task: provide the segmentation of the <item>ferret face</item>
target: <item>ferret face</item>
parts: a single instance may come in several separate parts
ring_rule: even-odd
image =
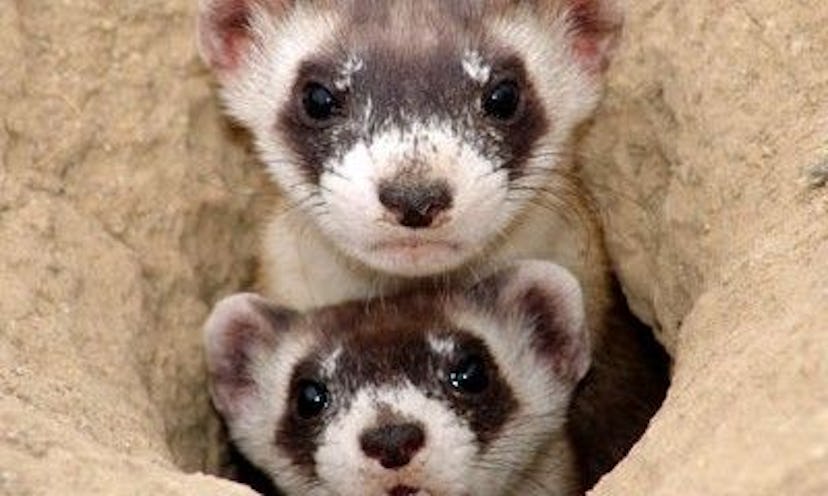
[[[454,39],[432,40],[433,46],[410,51],[393,45],[392,35],[380,33],[361,43],[351,43],[339,53],[304,63],[287,105],[279,112],[278,128],[301,169],[304,181],[314,187],[319,201],[314,217],[322,229],[345,252],[379,271],[411,276],[426,275],[454,268],[478,252],[515,214],[508,174],[519,175],[535,151],[533,145],[549,126],[519,57],[510,51],[479,46],[466,49]]]
[[[295,366],[288,396],[292,401],[277,428],[277,444],[294,462],[316,477],[327,489],[327,494],[382,495],[391,494],[479,494],[468,482],[475,477],[474,466],[480,462],[475,455],[489,447],[518,407],[512,389],[503,378],[487,346],[472,334],[443,325],[431,324],[431,332],[399,333],[404,329],[382,329],[383,335],[334,341],[314,350]]]
[[[380,0],[316,1],[258,0],[201,0],[200,37],[203,55],[219,76],[228,112],[252,130],[264,162],[295,205],[343,252],[378,271],[407,276],[426,276],[459,267],[496,241],[561,164],[559,160],[574,127],[594,109],[602,70],[620,21],[607,0],[441,1]]]
[[[206,343],[213,398],[239,448],[289,495],[420,495],[443,496],[518,494],[571,495],[571,470],[564,453],[546,452],[549,446],[565,447],[563,424],[572,389],[586,371],[589,362],[580,291],[572,276],[552,264],[527,262],[506,270],[470,289],[449,294],[418,292],[387,300],[350,303],[302,315],[269,306],[257,296],[242,295],[220,302],[206,326]],[[528,472],[541,456],[561,460],[554,484],[533,479],[525,487]]]

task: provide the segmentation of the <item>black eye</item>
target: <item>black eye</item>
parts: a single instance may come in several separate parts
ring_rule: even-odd
[[[484,360],[476,354],[462,359],[453,370],[449,373],[449,381],[452,387],[456,390],[463,393],[474,394],[482,393],[488,386],[489,380]]]
[[[338,103],[332,92],[322,85],[317,83],[310,83],[304,88],[303,101],[303,107],[308,117],[316,121],[326,121],[334,116],[338,108]]]
[[[492,88],[485,96],[482,103],[483,109],[488,116],[500,120],[508,120],[514,117],[518,110],[520,102],[520,90],[516,82],[512,81],[503,81]]]
[[[297,389],[298,393],[296,406],[297,412],[301,418],[308,420],[320,415],[327,406],[329,402],[329,394],[325,385],[315,381],[307,380],[303,380],[298,385]]]

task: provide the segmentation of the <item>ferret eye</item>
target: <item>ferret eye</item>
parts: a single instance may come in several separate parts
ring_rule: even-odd
[[[338,103],[332,92],[324,86],[318,83],[310,83],[305,87],[302,102],[304,110],[308,117],[315,121],[326,121],[332,118],[335,114],[338,107]]]
[[[485,362],[480,356],[472,355],[461,360],[453,370],[449,374],[449,382],[454,389],[462,393],[475,394],[482,393],[488,386],[489,380]]]
[[[484,97],[482,104],[484,112],[490,117],[499,120],[508,120],[514,117],[517,113],[519,107],[521,95],[520,89],[515,81],[508,80],[499,83],[488,91]]]
[[[308,420],[320,415],[329,404],[329,394],[327,389],[324,384],[310,380],[303,380],[298,385],[297,389],[298,393],[296,406],[298,415],[302,418]]]
[[[517,112],[520,105],[520,89],[515,81],[503,81],[489,91],[483,99],[483,110],[488,116],[502,121],[506,121],[514,117]]]

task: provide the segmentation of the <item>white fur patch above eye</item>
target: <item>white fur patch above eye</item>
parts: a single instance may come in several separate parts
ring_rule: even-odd
[[[321,367],[323,372],[326,376],[331,377],[335,375],[338,365],[339,359],[343,352],[343,348],[339,345],[332,353],[326,357],[321,361]]]
[[[440,355],[447,356],[452,356],[455,350],[455,343],[452,339],[443,337],[439,337],[432,335],[428,335],[428,341],[429,345],[434,352]]]
[[[481,84],[485,84],[490,80],[492,71],[491,66],[486,63],[481,55],[476,51],[470,50],[465,53],[461,62],[464,72],[473,80]]]
[[[338,90],[343,91],[349,89],[352,85],[354,73],[355,74],[363,69],[365,64],[363,59],[355,55],[350,55],[343,65],[341,66],[338,79],[334,80],[334,85]]]

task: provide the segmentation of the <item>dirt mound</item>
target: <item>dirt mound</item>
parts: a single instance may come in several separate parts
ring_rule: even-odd
[[[653,325],[676,359],[672,388],[665,406],[629,459],[601,484],[595,494],[700,495],[812,495],[828,493],[828,235],[828,189],[823,178],[828,162],[828,69],[824,54],[828,44],[828,6],[815,0],[785,6],[771,0],[754,0],[740,3],[658,1],[632,2],[626,44],[612,72],[610,94],[585,144],[585,173],[607,217],[610,249],[634,310]]]

